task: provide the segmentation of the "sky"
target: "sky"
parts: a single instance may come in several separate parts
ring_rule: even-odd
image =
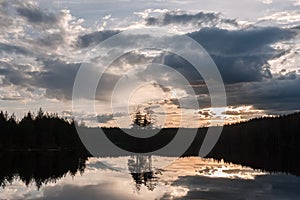
[[[228,1],[214,0],[189,0],[185,1],[169,0],[148,1],[144,0],[90,1],[76,0],[68,1],[62,0],[48,1],[44,0],[30,1],[16,0],[6,1],[0,0],[0,109],[21,117],[30,110],[36,112],[40,107],[49,112],[55,112],[64,117],[76,116],[92,125],[129,127],[131,122],[132,113],[138,110],[150,113],[157,127],[175,126],[193,127],[214,125],[220,123],[230,123],[249,119],[253,117],[291,113],[300,110],[300,55],[300,0],[232,0]],[[220,108],[211,106],[211,99],[206,80],[194,70],[192,65],[186,59],[165,50],[139,49],[127,53],[112,62],[107,69],[98,59],[97,67],[90,67],[92,77],[85,80],[86,86],[98,70],[104,72],[95,92],[95,99],[80,97],[82,109],[72,109],[73,101],[73,86],[83,63],[94,62],[98,58],[102,61],[120,49],[136,43],[142,46],[152,41],[147,36],[135,37],[129,34],[113,44],[113,49],[105,48],[104,42],[121,33],[134,30],[142,30],[149,28],[163,28],[172,32],[173,36],[188,36],[202,46],[215,63],[224,84],[227,105]],[[186,54],[194,55],[194,49],[185,49]],[[198,106],[191,102],[196,98]],[[94,52],[100,48],[105,51]]]

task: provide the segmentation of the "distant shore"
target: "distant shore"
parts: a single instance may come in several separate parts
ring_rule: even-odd
[[[270,171],[275,171],[288,172],[293,174],[300,175],[300,113],[295,113],[290,115],[275,117],[267,117],[255,119],[245,122],[224,126],[221,136],[212,150],[206,157],[217,159],[265,170]],[[76,122],[67,120],[60,118],[56,115],[48,115],[41,112],[36,116],[29,114],[17,123],[14,118],[10,118],[2,112],[0,114],[0,126],[2,130],[0,136],[0,152],[20,152],[24,151],[29,152],[75,152],[87,157],[92,156],[84,146],[79,136],[75,127]],[[140,138],[128,135],[119,128],[103,128],[104,133],[109,140],[119,147],[129,152],[138,153],[150,153],[159,149],[168,144],[177,134],[178,128],[165,128],[160,130],[158,134],[152,134],[157,130],[137,130],[127,129],[135,134],[142,134],[152,136],[147,138]],[[185,129],[184,133],[196,131],[197,133],[191,145],[181,156],[198,156],[202,144],[207,132],[207,128],[200,128],[198,129]],[[78,127],[83,130],[88,134],[98,134],[98,128]],[[103,150],[103,154],[96,156],[125,156],[116,154]],[[166,152],[163,156],[177,156],[172,154],[172,152]],[[98,141],[100,146],[102,141]]]

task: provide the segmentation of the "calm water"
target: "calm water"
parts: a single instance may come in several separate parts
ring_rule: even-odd
[[[93,199],[183,199],[300,199],[300,177],[286,174],[271,174],[238,165],[215,161],[211,159],[205,159],[198,157],[189,157],[176,159],[169,166],[163,166],[174,158],[162,157],[146,157],[128,156],[126,157],[102,158],[90,158],[85,162],[84,169],[75,173],[68,172],[61,177],[54,179],[48,179],[43,181],[39,189],[35,181],[31,180],[26,187],[24,181],[24,177],[21,178],[16,175],[0,190],[0,199]],[[43,169],[35,169],[34,174],[38,171]],[[47,168],[47,164],[43,167]]]

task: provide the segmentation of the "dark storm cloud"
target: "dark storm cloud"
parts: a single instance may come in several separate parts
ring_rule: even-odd
[[[261,81],[264,77],[271,78],[271,76],[269,69],[268,60],[281,56],[284,52],[276,50],[270,47],[270,45],[283,40],[289,40],[295,35],[291,30],[270,27],[264,28],[256,28],[237,30],[232,31],[220,29],[203,29],[199,31],[187,34],[201,44],[208,52],[212,57],[216,64],[222,76],[225,83],[247,82],[254,81]]]
[[[261,81],[264,77],[271,78],[271,74],[268,68],[268,60],[278,57],[285,53],[271,48],[271,45],[282,40],[288,40],[294,37],[292,30],[268,27],[266,28],[256,28],[236,30],[232,31],[228,30],[212,28],[202,29],[199,31],[187,34],[192,38],[201,44],[214,60],[220,72],[225,83],[228,84],[242,82]],[[165,64],[175,68],[183,74],[193,80],[199,80],[199,76],[190,64],[185,60],[173,54],[167,54],[165,57]]]
[[[173,68],[181,74],[182,74],[192,85],[194,81],[200,80],[204,79],[202,77],[192,65],[187,61],[181,57],[177,55],[170,53],[166,53],[164,56],[164,64]]]
[[[44,69],[40,71],[29,72],[20,70],[19,66],[8,64],[9,63],[0,62],[1,67],[0,70],[0,75],[4,75],[4,79],[2,79],[3,85],[12,85],[25,88],[31,92],[34,88],[46,88],[46,94],[48,97],[60,99],[71,99],[72,95],[72,91],[75,78],[80,65],[79,63],[74,63],[68,64],[58,60],[46,60],[42,61],[44,65]],[[21,67],[21,69],[25,67]]]
[[[58,19],[56,15],[52,13],[40,10],[40,9],[33,7],[31,7],[27,5],[29,7],[25,7],[26,5],[25,3],[24,7],[20,7],[16,8],[16,9],[20,16],[22,16],[27,19],[28,22],[33,23],[57,23],[58,21]]]
[[[43,62],[45,70],[40,72],[32,73],[31,74],[35,81],[34,82],[35,86],[43,88],[46,88],[46,94],[48,97],[60,99],[71,99],[72,97],[72,91],[76,75],[78,70],[80,66],[80,63],[66,63],[62,61],[58,60],[44,60]]]
[[[4,78],[2,80],[2,85],[5,86],[15,85],[18,86],[22,86],[26,87],[32,83],[32,81],[27,77],[25,72],[22,71],[17,69],[16,66],[12,65],[12,64],[0,61],[0,75],[4,76]]]
[[[295,110],[300,110],[300,90],[298,89],[300,84],[299,78],[296,72],[290,72],[280,76],[272,76],[270,71],[268,61],[281,56],[287,52],[274,49],[271,45],[284,40],[292,40],[295,35],[292,30],[268,27],[264,28],[254,28],[249,29],[235,30],[234,31],[219,29],[203,29],[199,31],[188,34],[205,48],[211,56],[216,64],[224,81],[228,100],[228,105],[232,106],[237,105],[253,105],[255,108],[265,110],[269,113],[288,112]],[[164,59],[164,64],[170,66],[175,69],[187,78],[193,86],[194,90],[199,96],[199,104],[201,108],[204,105],[209,105],[210,100],[205,83],[197,84],[202,78],[192,66],[184,59],[171,53],[166,53]]]
[[[211,12],[207,13],[203,12],[199,12],[195,14],[180,13],[180,12],[171,11],[171,12],[164,13],[163,15],[156,17],[148,17],[145,19],[146,25],[155,25],[164,26],[172,24],[180,24],[184,25],[187,24],[191,24],[199,26],[206,25],[214,26],[220,24],[229,24],[233,26],[238,26],[238,24],[235,19],[231,19],[221,18],[220,14]]]
[[[31,74],[34,79],[34,83],[36,87],[41,87],[46,89],[46,95],[51,98],[71,100],[72,96],[73,88],[76,76],[79,68],[81,64],[79,63],[66,63],[62,61],[58,60],[43,60],[45,71],[35,73]],[[119,76],[111,74],[105,73],[100,80],[98,86],[97,90],[95,95],[97,100],[105,100],[109,99],[112,94],[115,84],[118,80]],[[87,77],[85,84],[87,86],[86,90],[90,89],[89,81],[96,77]],[[85,90],[81,92],[82,97],[88,96]],[[97,75],[97,72],[92,75]]]
[[[68,100],[72,99],[72,95],[75,79],[81,63],[67,63],[58,59],[56,60],[46,59],[48,60],[40,60],[43,64],[43,68],[39,71],[35,71],[33,72],[24,70],[27,66],[12,65],[12,64],[0,61],[0,74],[5,78],[2,78],[2,84],[8,86],[14,85],[15,86],[24,88],[29,91],[33,91],[35,87],[36,88],[43,88],[47,91],[45,95],[49,98],[52,98]],[[108,73],[105,73],[100,80],[98,86],[97,90],[95,95],[97,100],[108,100],[112,94],[115,86],[120,77],[120,76]],[[86,90],[81,92],[82,97],[86,97],[87,93],[85,92],[90,88],[86,88]],[[90,77],[86,79],[86,86],[89,87],[89,81],[94,78]],[[93,73],[93,75],[97,76],[97,73]]]
[[[59,46],[63,43],[65,38],[64,37],[61,33],[56,33],[54,34],[48,34],[46,35],[42,38],[40,38],[35,41],[37,45],[47,46],[48,47],[53,47],[51,48]]]
[[[288,29],[283,29],[275,27],[254,27],[250,28],[237,30],[230,30],[214,28],[205,28],[187,35],[191,37],[201,44],[205,49],[214,54],[230,55],[234,54],[241,55],[244,53],[258,54],[267,51],[268,54],[273,49],[267,45],[269,45],[282,40],[286,40],[290,39],[295,35],[294,32]]]
[[[106,30],[104,31],[100,31],[94,32],[79,36],[77,42],[77,46],[81,48],[84,48],[89,46],[96,45],[107,39],[112,36],[117,34],[121,31],[113,30]]]
[[[104,114],[102,115],[98,115],[97,118],[98,122],[102,123],[106,123],[114,119],[113,116],[113,114]]]
[[[97,100],[108,101],[110,101],[114,91],[116,85],[121,76],[109,73],[103,73],[99,82],[97,88],[95,96]]]
[[[268,81],[251,83],[239,83],[226,86],[228,105],[252,105],[256,108],[265,110],[269,113],[287,112],[291,112],[295,110],[300,110],[300,92],[299,88],[300,82],[300,78],[298,77],[291,80],[283,80],[273,79]]]
[[[0,43],[0,53],[16,54],[20,54],[27,55],[31,54],[29,50],[24,47],[20,46],[12,45],[10,44]]]
[[[283,114],[290,113],[296,110],[300,110],[300,92],[299,88],[300,82],[300,78],[298,74],[295,79],[282,79],[274,78],[262,81],[254,82],[243,82],[232,84],[227,84],[225,85],[227,101],[227,106],[242,106],[246,105],[255,107],[253,109],[265,110],[266,113],[271,114],[276,114],[281,113]],[[210,97],[208,92],[204,85],[200,87],[194,87],[195,92],[199,94],[198,99],[199,106],[202,108],[209,107],[210,105]],[[234,111],[230,112],[226,114],[234,115]],[[252,114],[250,113],[239,113],[242,114]]]
[[[290,113],[296,110],[300,110],[300,92],[299,87],[300,83],[300,79],[299,75],[294,75],[297,77],[292,79],[284,79],[274,78],[266,80],[255,82],[241,82],[233,84],[226,84],[225,86],[227,101],[227,105],[236,107],[246,105],[255,107],[253,109],[265,110],[266,113],[271,114],[277,114],[281,113],[283,114]],[[198,96],[198,101],[200,108],[210,107],[210,96],[205,86],[193,87]],[[228,115],[235,115],[234,111],[229,111]],[[238,113],[241,114],[252,114],[250,113]]]

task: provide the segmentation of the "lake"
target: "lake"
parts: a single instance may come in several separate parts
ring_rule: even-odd
[[[154,156],[139,156],[105,157],[99,158],[93,157],[84,159],[80,157],[79,162],[74,162],[72,158],[72,154],[59,156],[56,152],[50,155],[46,154],[31,154],[31,159],[28,154],[16,156],[14,152],[13,156],[1,155],[1,184],[0,199],[92,199],[189,199],[299,199],[300,195],[300,177],[289,174],[277,173],[271,173],[261,170],[255,170],[249,167],[218,161],[211,159],[196,157],[188,157],[178,158]],[[61,166],[67,167],[65,170]]]

